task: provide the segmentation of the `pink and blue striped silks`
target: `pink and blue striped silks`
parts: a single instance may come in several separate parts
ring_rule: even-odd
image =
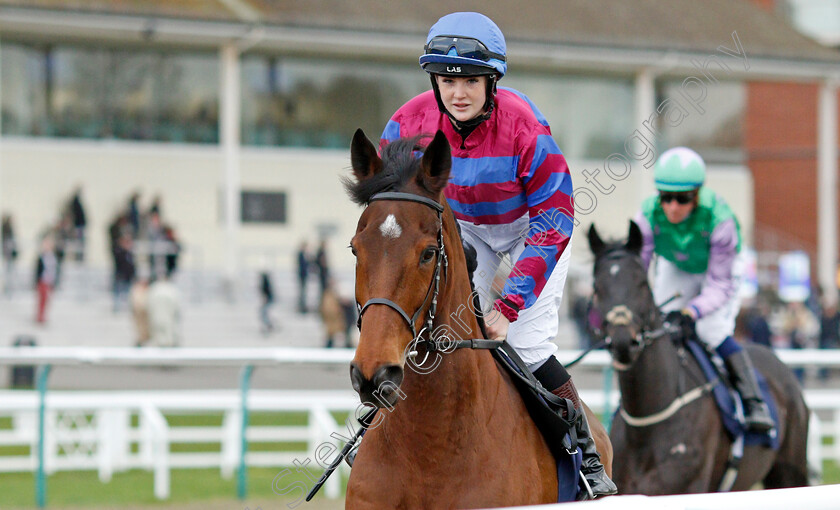
[[[532,305],[540,294],[561,255],[568,245],[573,229],[573,187],[566,160],[552,137],[547,121],[534,104],[524,95],[514,89],[499,87],[492,115],[464,139],[454,128],[446,115],[441,113],[432,91],[424,92],[408,102],[393,115],[382,134],[380,146],[401,137],[420,135],[433,135],[440,129],[446,135],[452,148],[453,169],[444,192],[450,206],[458,220],[483,225],[508,224],[525,215],[529,218],[527,231],[517,234],[525,241],[525,249],[516,262],[503,290],[504,299],[496,303],[508,319],[515,320],[519,311]]]

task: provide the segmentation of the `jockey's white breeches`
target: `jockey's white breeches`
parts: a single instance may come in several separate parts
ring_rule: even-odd
[[[559,311],[571,256],[571,241],[566,247],[539,296],[532,306],[520,311],[517,320],[509,325],[507,340],[526,364],[535,368],[547,359],[558,349],[554,342],[559,330]],[[493,281],[505,256],[510,256],[501,273],[506,278],[525,247],[525,236],[528,230],[528,215],[506,225],[480,225],[459,221],[463,240],[475,248],[477,253],[478,265],[472,279],[480,299],[482,310],[487,322],[494,320],[498,312],[490,311],[494,301],[502,289],[497,286],[493,288]]]
[[[663,303],[678,293],[681,295],[674,299],[662,308],[663,313],[684,308],[701,292],[706,277],[705,273],[699,274],[691,274],[678,269],[674,264],[662,257],[656,257],[655,278],[653,292],[654,298],[657,304]],[[711,348],[716,348],[729,336],[733,335],[735,327],[735,321],[740,309],[741,299],[740,290],[745,268],[745,260],[742,255],[738,255],[733,263],[732,276],[735,281],[735,290],[732,295],[723,305],[713,312],[699,319],[696,323],[696,329],[698,337]]]

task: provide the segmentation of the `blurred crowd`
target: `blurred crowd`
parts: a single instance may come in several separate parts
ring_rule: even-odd
[[[108,223],[106,232],[111,263],[109,288],[112,313],[129,313],[134,325],[135,345],[177,346],[182,343],[181,324],[181,299],[174,281],[179,269],[179,258],[183,250],[178,234],[164,213],[160,195],[144,201],[140,192],[132,192]],[[323,347],[353,346],[357,311],[354,299],[340,289],[330,267],[327,240],[322,238],[315,245],[303,240],[295,254],[298,291],[293,307],[301,315],[314,313],[323,326]],[[38,244],[37,255],[33,261],[35,299],[34,322],[45,325],[49,318],[51,296],[61,285],[63,267],[68,259],[83,267],[85,263],[89,224],[82,187],[77,187],[60,206],[55,223],[47,226],[35,236]],[[15,273],[29,265],[21,259],[20,233],[16,229],[13,215],[5,212],[2,216],[2,246],[4,270],[3,293],[9,298],[14,292]],[[271,310],[279,299],[269,267],[262,267],[258,272],[257,292],[259,296],[258,325],[264,336],[282,329]],[[31,233],[24,233],[23,239],[31,239]]]
[[[764,291],[742,309],[737,319],[735,332],[737,339],[743,342],[753,342],[776,348],[801,349],[805,348],[836,349],[840,346],[840,312],[835,300],[825,299],[820,289],[815,289],[810,298],[803,302],[782,302],[771,289]],[[817,374],[820,379],[826,379],[831,371],[822,368]],[[804,377],[804,371],[798,368],[795,372],[801,381]]]
[[[107,227],[108,245],[112,261],[111,289],[113,313],[132,310],[137,332],[137,344],[177,345],[179,341],[180,310],[176,287],[171,281],[178,269],[178,262],[182,247],[173,227],[163,219],[159,195],[152,199],[147,209],[141,209],[139,192],[134,192]],[[84,206],[83,191],[79,185],[59,207],[56,221],[48,225],[36,235],[38,247],[34,263],[34,286],[36,298],[34,320],[39,324],[47,323],[51,294],[62,285],[62,267],[68,259],[84,265],[87,246],[89,220]],[[20,239],[11,212],[2,215],[2,246],[4,265],[3,293],[8,297],[12,294],[20,257]]]

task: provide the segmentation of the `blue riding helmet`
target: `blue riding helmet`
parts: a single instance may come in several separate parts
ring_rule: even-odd
[[[457,12],[442,17],[430,29],[424,49],[424,53],[419,60],[420,66],[428,73],[466,76],[484,74],[498,74],[499,79],[507,72],[505,38],[498,26],[487,16],[474,12]]]

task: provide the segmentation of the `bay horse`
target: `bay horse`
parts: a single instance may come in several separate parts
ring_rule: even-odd
[[[722,423],[720,414],[698,362],[684,347],[673,342],[670,334],[679,334],[663,327],[663,319],[654,299],[640,255],[642,235],[638,226],[631,221],[627,241],[604,243],[593,224],[589,231],[589,244],[594,257],[594,305],[605,318],[601,329],[608,339],[608,349],[617,372],[621,397],[620,412],[616,414],[610,435],[614,450],[615,467],[613,479],[621,492],[648,495],[717,492],[725,475],[732,442]],[[791,370],[768,348],[755,344],[744,345],[755,366],[766,380],[777,405],[779,449],[775,450],[761,445],[745,446],[736,479],[729,490],[747,490],[760,481],[766,489],[808,485],[806,450],[809,414],[800,386]]]
[[[351,145],[352,179],[343,179],[352,200],[365,207],[350,246],[356,258],[356,300],[360,307],[360,340],[350,368],[352,384],[363,402],[379,408],[358,450],[348,484],[345,503],[347,509],[446,508],[479,508],[557,502],[558,480],[555,460],[509,376],[500,370],[489,350],[464,348],[443,354],[415,346],[425,329],[444,330],[462,339],[484,338],[472,305],[470,277],[456,221],[443,195],[452,165],[450,148],[444,134],[439,131],[418,158],[420,137],[395,141],[382,148],[382,159],[361,130],[356,131]],[[606,469],[610,471],[609,437],[595,417],[589,417]],[[435,361],[416,364],[412,360],[428,355]]]

